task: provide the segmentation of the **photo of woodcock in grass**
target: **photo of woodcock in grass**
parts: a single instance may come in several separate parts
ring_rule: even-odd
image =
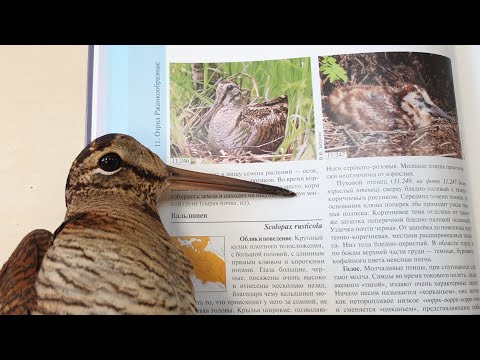
[[[319,57],[325,148],[326,152],[341,152],[347,157],[403,156],[437,156],[462,158],[462,154],[453,85],[453,80],[450,59],[435,54],[391,52],[340,55]]]
[[[188,158],[191,163],[244,163],[316,159],[315,137],[310,58],[305,58],[280,60],[228,63],[170,64],[170,158]]]

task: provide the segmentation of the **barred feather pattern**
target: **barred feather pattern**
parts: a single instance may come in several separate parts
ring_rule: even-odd
[[[196,310],[194,291],[191,279],[192,266],[177,244],[172,241],[162,224],[157,209],[157,197],[169,186],[168,177],[170,172],[161,159],[130,136],[119,134],[107,134],[95,140],[80,153],[72,164],[67,180],[65,195],[67,210],[64,221],[53,234],[45,230],[35,230],[24,238],[0,272],[0,314],[193,314]],[[116,169],[104,168],[100,165],[107,153],[117,156]]]
[[[393,95],[393,90],[387,87],[373,86],[358,86],[350,87],[336,88],[329,97],[329,107],[331,119],[340,124],[350,124],[354,130],[361,131],[391,131],[398,127],[399,119],[403,120],[401,109],[399,105],[398,97]]]
[[[36,313],[43,314],[190,314],[196,311],[193,286],[190,277],[192,269],[191,265],[177,245],[172,242],[159,219],[133,204],[111,204],[107,207],[97,206],[95,212],[85,213],[65,225],[57,235],[53,245],[46,254],[37,281],[38,307]]]
[[[43,259],[45,254],[53,242],[53,234],[46,230],[34,230],[25,236],[0,271],[0,314],[9,315],[26,315],[35,310],[36,302],[35,281]]]

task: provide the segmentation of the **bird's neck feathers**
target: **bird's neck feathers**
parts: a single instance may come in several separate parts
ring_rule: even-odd
[[[145,193],[140,196],[137,193],[132,187],[126,186],[121,189],[90,189],[90,191],[81,192],[77,192],[68,197],[66,204],[67,208],[66,219],[80,213],[93,213],[102,216],[112,216],[117,218],[147,215],[157,221],[161,221],[157,211],[157,198],[156,196]]]

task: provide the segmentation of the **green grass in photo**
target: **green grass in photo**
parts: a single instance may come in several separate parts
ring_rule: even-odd
[[[250,100],[259,103],[286,94],[289,100],[288,105],[289,109],[284,141],[271,159],[272,161],[285,160],[307,160],[316,158],[313,104],[311,76],[311,66],[309,58],[290,59],[266,61],[204,64],[170,64],[170,110],[171,132],[171,157],[198,157],[192,151],[192,142],[196,141],[192,133],[204,113],[211,107],[215,100],[216,85],[221,81],[229,78],[250,92]],[[206,141],[206,133],[203,140],[199,134],[198,141]],[[283,154],[280,149],[284,149]]]

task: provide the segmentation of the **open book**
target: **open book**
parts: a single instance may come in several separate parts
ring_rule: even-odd
[[[465,74],[472,59],[458,56],[464,49],[447,46],[95,46],[90,49],[87,141],[107,133],[118,132],[132,135],[162,158],[165,163],[189,169],[256,181],[287,188],[297,193],[296,198],[279,198],[261,195],[199,191],[168,191],[158,207],[165,227],[192,262],[199,313],[204,314],[393,314],[480,314],[478,245],[474,234],[472,210],[476,205],[471,200],[468,168],[477,160],[465,151],[464,134],[468,131],[467,116],[473,117],[470,93],[474,73]]]

